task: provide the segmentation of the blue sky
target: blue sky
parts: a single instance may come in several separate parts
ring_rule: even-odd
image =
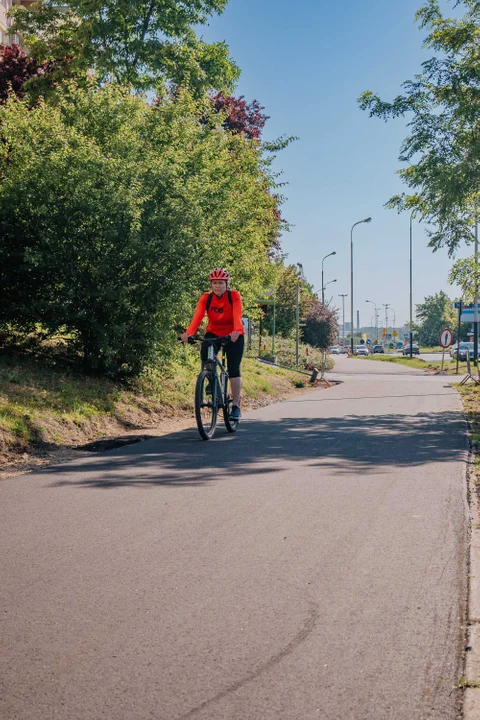
[[[270,117],[264,134],[267,140],[282,135],[295,135],[300,139],[279,155],[277,165],[284,173],[286,202],[282,213],[294,227],[282,240],[290,263],[302,262],[308,280],[320,290],[322,257],[335,249],[337,255],[325,261],[325,280],[338,280],[326,290],[340,308],[338,293],[350,293],[350,228],[354,222],[370,215],[373,219],[370,225],[359,225],[354,232],[355,262],[355,310],[360,310],[361,324],[370,324],[373,306],[366,303],[367,298],[379,304],[388,303],[396,310],[397,326],[409,318],[409,218],[382,207],[390,196],[404,189],[397,176],[399,147],[406,133],[404,120],[385,122],[370,118],[358,108],[357,99],[363,90],[371,90],[390,100],[398,93],[402,82],[420,70],[420,63],[430,55],[422,49],[423,35],[413,21],[421,0],[369,0],[368,4],[352,0],[335,1],[315,0],[230,0],[225,12],[201,32],[206,40],[225,40],[242,72],[236,95],[244,94],[247,100],[258,99]],[[457,290],[448,285],[447,276],[452,262],[445,249],[432,254],[421,226],[414,226],[414,303],[443,288],[452,298]]]

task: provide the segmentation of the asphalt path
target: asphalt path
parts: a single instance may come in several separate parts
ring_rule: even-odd
[[[454,686],[461,674],[466,588],[466,435],[459,397],[443,378],[392,365],[340,358],[332,376],[344,381],[332,389],[315,391],[245,415],[237,436],[228,436],[221,427],[216,440],[203,444],[192,429],[1,482],[0,486],[0,718],[11,720],[147,720],[311,720],[383,720],[452,719],[458,717],[461,696]]]

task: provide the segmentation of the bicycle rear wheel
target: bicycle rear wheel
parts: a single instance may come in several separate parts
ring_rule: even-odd
[[[211,439],[215,432],[218,408],[214,400],[214,383],[215,381],[212,372],[203,370],[199,375],[197,379],[195,397],[195,412],[198,430],[203,440],[207,440]]]
[[[232,433],[236,431],[238,426],[238,420],[234,420],[230,419],[230,414],[233,404],[232,399],[229,394],[226,399],[226,403],[223,409],[224,421],[227,431]]]

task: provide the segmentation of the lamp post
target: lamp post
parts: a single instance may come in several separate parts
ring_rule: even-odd
[[[392,310],[393,314],[393,333],[395,332],[396,326],[396,316],[394,308],[391,307],[390,309]],[[395,337],[393,334],[391,335],[394,337]]]
[[[363,223],[371,223],[371,217],[362,220],[355,223],[354,224],[351,229],[351,351],[353,356],[354,338],[354,279],[353,256],[353,231],[356,226]]]
[[[299,276],[297,277],[296,292],[296,368],[299,364],[299,317],[300,295],[300,280],[304,280],[303,264],[297,263],[299,270]]]
[[[391,306],[388,304],[382,304],[382,305],[385,309],[385,333],[388,334],[388,308]]]
[[[410,218],[410,253],[409,257],[410,265],[410,296],[409,300],[410,304],[410,326],[409,330],[410,344],[410,357],[413,358],[413,284],[412,261],[412,247],[413,229],[412,225],[415,212],[416,211],[412,211]]]
[[[339,295],[342,299],[343,320],[342,324],[343,336],[343,346],[345,346],[345,298],[348,297],[348,294],[339,294]]]
[[[367,304],[368,303],[374,304],[375,310],[375,335],[378,342],[378,310],[375,302],[374,301],[366,300]]]
[[[322,287],[322,304],[324,304],[324,292],[327,286],[330,284],[337,282],[337,278],[333,280],[328,282],[323,286]],[[323,273],[322,274],[323,276]]]
[[[336,255],[336,251],[334,251],[326,255],[322,260],[322,275],[321,279],[322,285],[322,304],[324,304],[324,273],[323,266],[324,260],[331,256]]]

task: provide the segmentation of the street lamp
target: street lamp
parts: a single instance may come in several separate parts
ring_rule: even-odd
[[[413,358],[413,285],[412,262],[412,245],[413,229],[412,225],[414,216],[417,211],[413,210],[410,216],[410,278],[410,323],[409,333],[410,337],[410,357]]]
[[[305,277],[302,263],[297,263],[299,270],[299,277],[297,277],[296,292],[296,367],[298,367],[299,361],[299,317],[300,295],[300,280],[304,281]]]
[[[378,342],[378,310],[375,302],[374,301],[366,300],[367,304],[368,303],[374,304],[375,310],[375,328],[376,338]]]
[[[342,299],[343,319],[342,327],[343,331],[343,346],[345,346],[345,298],[348,297],[348,294],[339,294],[339,295]]]
[[[393,337],[395,337],[394,332],[395,334],[396,326],[396,314],[394,308],[390,307],[393,313]]]
[[[322,287],[322,304],[324,304],[324,292],[327,286],[330,284],[337,282],[337,278],[333,280],[328,282],[323,286]],[[322,274],[323,276],[323,273]]]
[[[385,309],[385,330],[386,336],[388,333],[388,309],[390,306],[390,304],[382,304],[382,305]]]
[[[364,223],[370,223],[372,218],[370,217],[357,222],[352,226],[351,231],[351,351],[353,356],[354,338],[354,281],[353,258],[353,229],[358,225]]]
[[[324,260],[331,256],[336,255],[336,251],[334,251],[326,255],[322,260],[322,280],[321,278],[322,286],[322,304],[324,304],[324,275],[323,266]]]

